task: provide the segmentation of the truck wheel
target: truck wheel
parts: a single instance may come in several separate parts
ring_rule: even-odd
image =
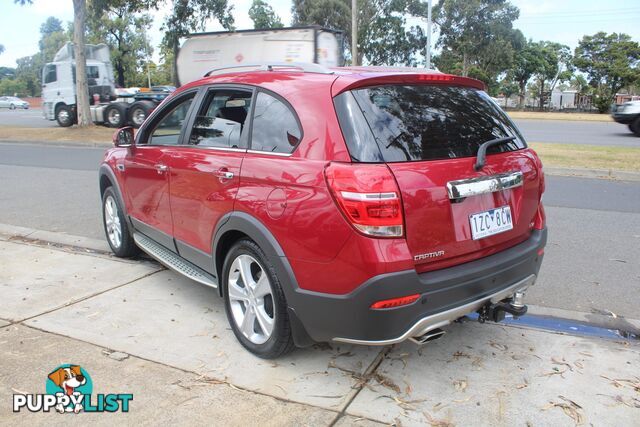
[[[250,240],[244,239],[237,242],[228,252],[223,266],[222,283],[226,312],[230,324],[235,335],[242,345],[256,356],[267,359],[274,359],[292,350],[294,346],[284,293],[272,264],[260,247]]]
[[[156,106],[156,104],[150,101],[139,101],[134,103],[133,103],[129,109],[129,123],[135,128],[139,128]]]
[[[640,136],[640,116],[636,118],[633,123],[629,125],[630,130],[637,136]]]
[[[124,126],[126,122],[126,107],[119,103],[115,103],[106,107],[104,111],[104,120],[106,124],[110,127],[115,128],[119,128]]]
[[[65,105],[61,105],[56,108],[55,116],[58,123],[60,127],[69,127],[73,125],[74,119],[72,110],[69,106]]]

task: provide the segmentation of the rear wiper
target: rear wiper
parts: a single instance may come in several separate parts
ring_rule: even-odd
[[[478,150],[476,162],[474,168],[477,171],[481,170],[484,166],[486,161],[486,152],[489,147],[503,143],[515,140],[517,138],[514,136],[510,136],[506,137],[489,140],[481,144]]]

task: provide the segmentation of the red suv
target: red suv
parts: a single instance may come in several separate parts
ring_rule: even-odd
[[[111,248],[117,256],[132,257],[140,248],[171,268],[203,284],[216,287],[224,299],[228,320],[238,340],[250,351],[264,358],[275,358],[294,347],[325,341],[385,345],[409,339],[421,343],[442,335],[440,327],[475,311],[481,320],[500,320],[508,312],[516,316],[525,314],[524,290],[533,284],[541,264],[546,237],[545,216],[541,200],[545,185],[541,163],[513,123],[485,92],[483,83],[472,79],[415,69],[339,68],[327,70],[314,65],[295,65],[216,70],[201,80],[179,88],[150,115],[135,135],[130,127],[114,134],[115,147],[107,152],[99,171],[105,230]]]

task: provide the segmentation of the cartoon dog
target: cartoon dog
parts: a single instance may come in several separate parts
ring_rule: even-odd
[[[74,365],[67,368],[61,368],[49,374],[48,378],[55,384],[63,390],[66,395],[78,395],[81,393],[75,392],[75,388],[82,386],[86,383],[86,379],[82,373],[80,366]],[[56,410],[61,413],[65,412],[65,409],[62,404],[56,405]],[[76,414],[82,410],[82,405],[76,404],[73,410]]]

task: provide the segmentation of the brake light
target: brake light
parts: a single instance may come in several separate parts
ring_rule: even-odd
[[[325,170],[326,180],[337,204],[348,221],[359,231],[365,235],[379,237],[403,237],[403,216],[399,190],[393,175],[386,165],[331,163]]]
[[[420,298],[420,294],[411,295],[392,299],[382,300],[374,303],[369,307],[372,309],[377,309],[375,310],[394,308],[411,304]]]

